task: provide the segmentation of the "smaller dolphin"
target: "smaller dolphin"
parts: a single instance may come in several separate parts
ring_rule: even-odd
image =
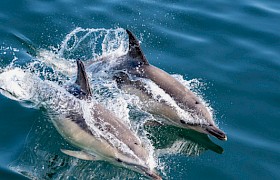
[[[109,162],[115,165],[127,168],[140,173],[151,179],[163,179],[154,171],[151,154],[141,141],[137,135],[113,113],[97,103],[93,102],[91,89],[88,80],[83,63],[78,60],[77,63],[78,68],[77,79],[75,83],[64,88],[59,86],[51,81],[43,80],[19,68],[8,70],[0,74],[0,93],[10,98],[18,101],[35,103],[36,107],[40,106],[45,108],[49,114],[52,122],[59,133],[69,142],[80,149],[82,151],[64,150],[60,150],[66,154],[84,160],[101,160]]]
[[[144,105],[144,109],[153,114],[161,116],[167,119],[169,124],[184,128],[192,129],[202,133],[211,135],[221,140],[227,140],[226,134],[217,127],[209,111],[196,95],[168,73],[150,64],[143,53],[139,43],[135,36],[128,30],[126,30],[129,38],[129,50],[127,54],[120,57],[116,60],[116,64],[118,64],[111,68],[115,71],[114,78],[118,84],[119,88],[123,89],[125,92],[136,95],[140,98]],[[160,88],[173,99],[180,108],[190,114],[194,120],[191,122],[189,118],[183,117],[168,102],[154,98],[150,91],[145,87],[149,86],[142,80],[144,79],[151,81]]]
[[[148,166],[148,162],[149,155],[148,150],[144,148],[142,143],[131,129],[119,119],[111,112],[99,104],[95,104],[93,108],[89,110],[96,122],[94,125],[103,133],[110,135],[108,136],[98,137],[92,132],[85,119],[81,114],[77,113],[70,114],[63,119],[59,119],[54,122],[57,129],[61,135],[71,143],[82,149],[82,151],[61,150],[65,154],[86,160],[105,160],[111,163],[128,168],[141,173],[152,179],[160,179],[162,178]],[[78,68],[77,77],[75,84],[67,87],[68,92],[80,99],[89,100],[92,96],[91,88],[90,88],[87,76],[82,61],[78,60],[77,63]],[[126,151],[122,148],[129,148]]]

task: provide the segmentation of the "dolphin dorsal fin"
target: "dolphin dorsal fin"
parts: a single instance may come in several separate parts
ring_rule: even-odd
[[[140,60],[140,64],[145,65],[149,65],[149,63],[143,53],[141,49],[139,41],[137,39],[134,34],[130,31],[126,29],[126,31],[129,37],[129,50],[128,54],[133,58],[138,58]]]
[[[79,86],[80,86],[81,90],[84,92],[87,97],[92,96],[92,94],[91,89],[89,84],[87,75],[85,69],[84,65],[82,61],[78,59],[77,62],[77,78],[75,83]]]

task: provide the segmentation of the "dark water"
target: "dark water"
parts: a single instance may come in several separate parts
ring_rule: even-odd
[[[150,138],[158,149],[165,149],[172,146],[173,142],[180,139],[190,142],[186,149],[182,149],[176,153],[163,154],[159,159],[164,163],[163,178],[168,179],[215,179],[219,178],[232,179],[280,179],[280,135],[279,131],[280,103],[280,22],[280,3],[276,1],[247,0],[243,1],[225,1],[221,0],[205,1],[96,1],[82,0],[78,1],[70,0],[34,0],[22,1],[0,1],[0,66],[5,67],[16,57],[18,62],[23,64],[32,58],[32,44],[37,48],[49,49],[60,44],[67,34],[77,27],[88,28],[127,28],[134,32],[142,40],[142,48],[150,62],[170,73],[182,74],[185,79],[197,79],[206,84],[200,91],[205,99],[215,111],[215,115],[220,128],[228,134],[228,142],[223,142],[192,132],[170,127],[163,127],[155,130],[151,127],[148,131],[154,131],[154,136]],[[30,109],[1,95],[0,100],[0,179],[24,179],[23,175],[17,173],[16,169],[30,178],[49,179],[110,179],[139,178],[139,175],[124,169],[113,166],[107,163],[87,162],[82,161],[62,155],[59,150],[63,145],[68,146],[54,129],[42,110]]]

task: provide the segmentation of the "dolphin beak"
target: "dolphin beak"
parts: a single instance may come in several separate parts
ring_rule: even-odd
[[[156,172],[152,171],[148,172],[145,173],[152,179],[155,180],[162,180],[162,177],[157,174]]]
[[[225,133],[218,128],[214,126],[211,125],[206,127],[206,132],[221,140],[227,141],[227,137]]]
[[[162,180],[162,177],[155,171],[145,167],[139,166],[138,167],[141,171],[142,169],[142,174],[143,172],[145,176],[146,175],[149,179],[156,180]]]

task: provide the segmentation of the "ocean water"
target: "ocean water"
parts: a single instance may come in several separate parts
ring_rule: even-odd
[[[158,165],[157,169],[164,179],[215,179],[219,178],[230,179],[280,179],[280,152],[279,112],[280,102],[280,22],[280,3],[276,1],[247,0],[243,1],[228,1],[222,0],[202,1],[124,1],[54,0],[50,1],[38,0],[18,1],[0,1],[0,72],[6,72],[17,67],[27,69],[34,75],[43,79],[48,79],[60,85],[72,80],[75,73],[75,59],[80,58],[86,62],[102,55],[116,55],[124,53],[127,49],[127,38],[124,34],[124,29],[129,29],[140,39],[142,48],[149,62],[171,74],[196,92],[213,111],[216,122],[222,130],[227,133],[228,141],[224,142],[195,132],[168,126],[152,126],[145,129],[150,142],[153,144]],[[33,102],[22,102],[9,99],[6,95],[0,94],[0,179],[145,179],[141,175],[126,169],[114,166],[106,162],[93,162],[80,160],[61,154],[60,149],[71,146],[58,134],[46,113],[44,108],[39,107]],[[127,108],[126,100],[131,98],[114,91],[111,82],[103,82],[103,74],[90,74],[96,99],[131,124],[132,128],[138,129],[141,119],[154,119],[150,115],[133,108]],[[4,84],[9,85],[18,82],[14,78]],[[30,97],[30,93],[21,93],[21,98]],[[30,78],[23,82],[28,85]]]

